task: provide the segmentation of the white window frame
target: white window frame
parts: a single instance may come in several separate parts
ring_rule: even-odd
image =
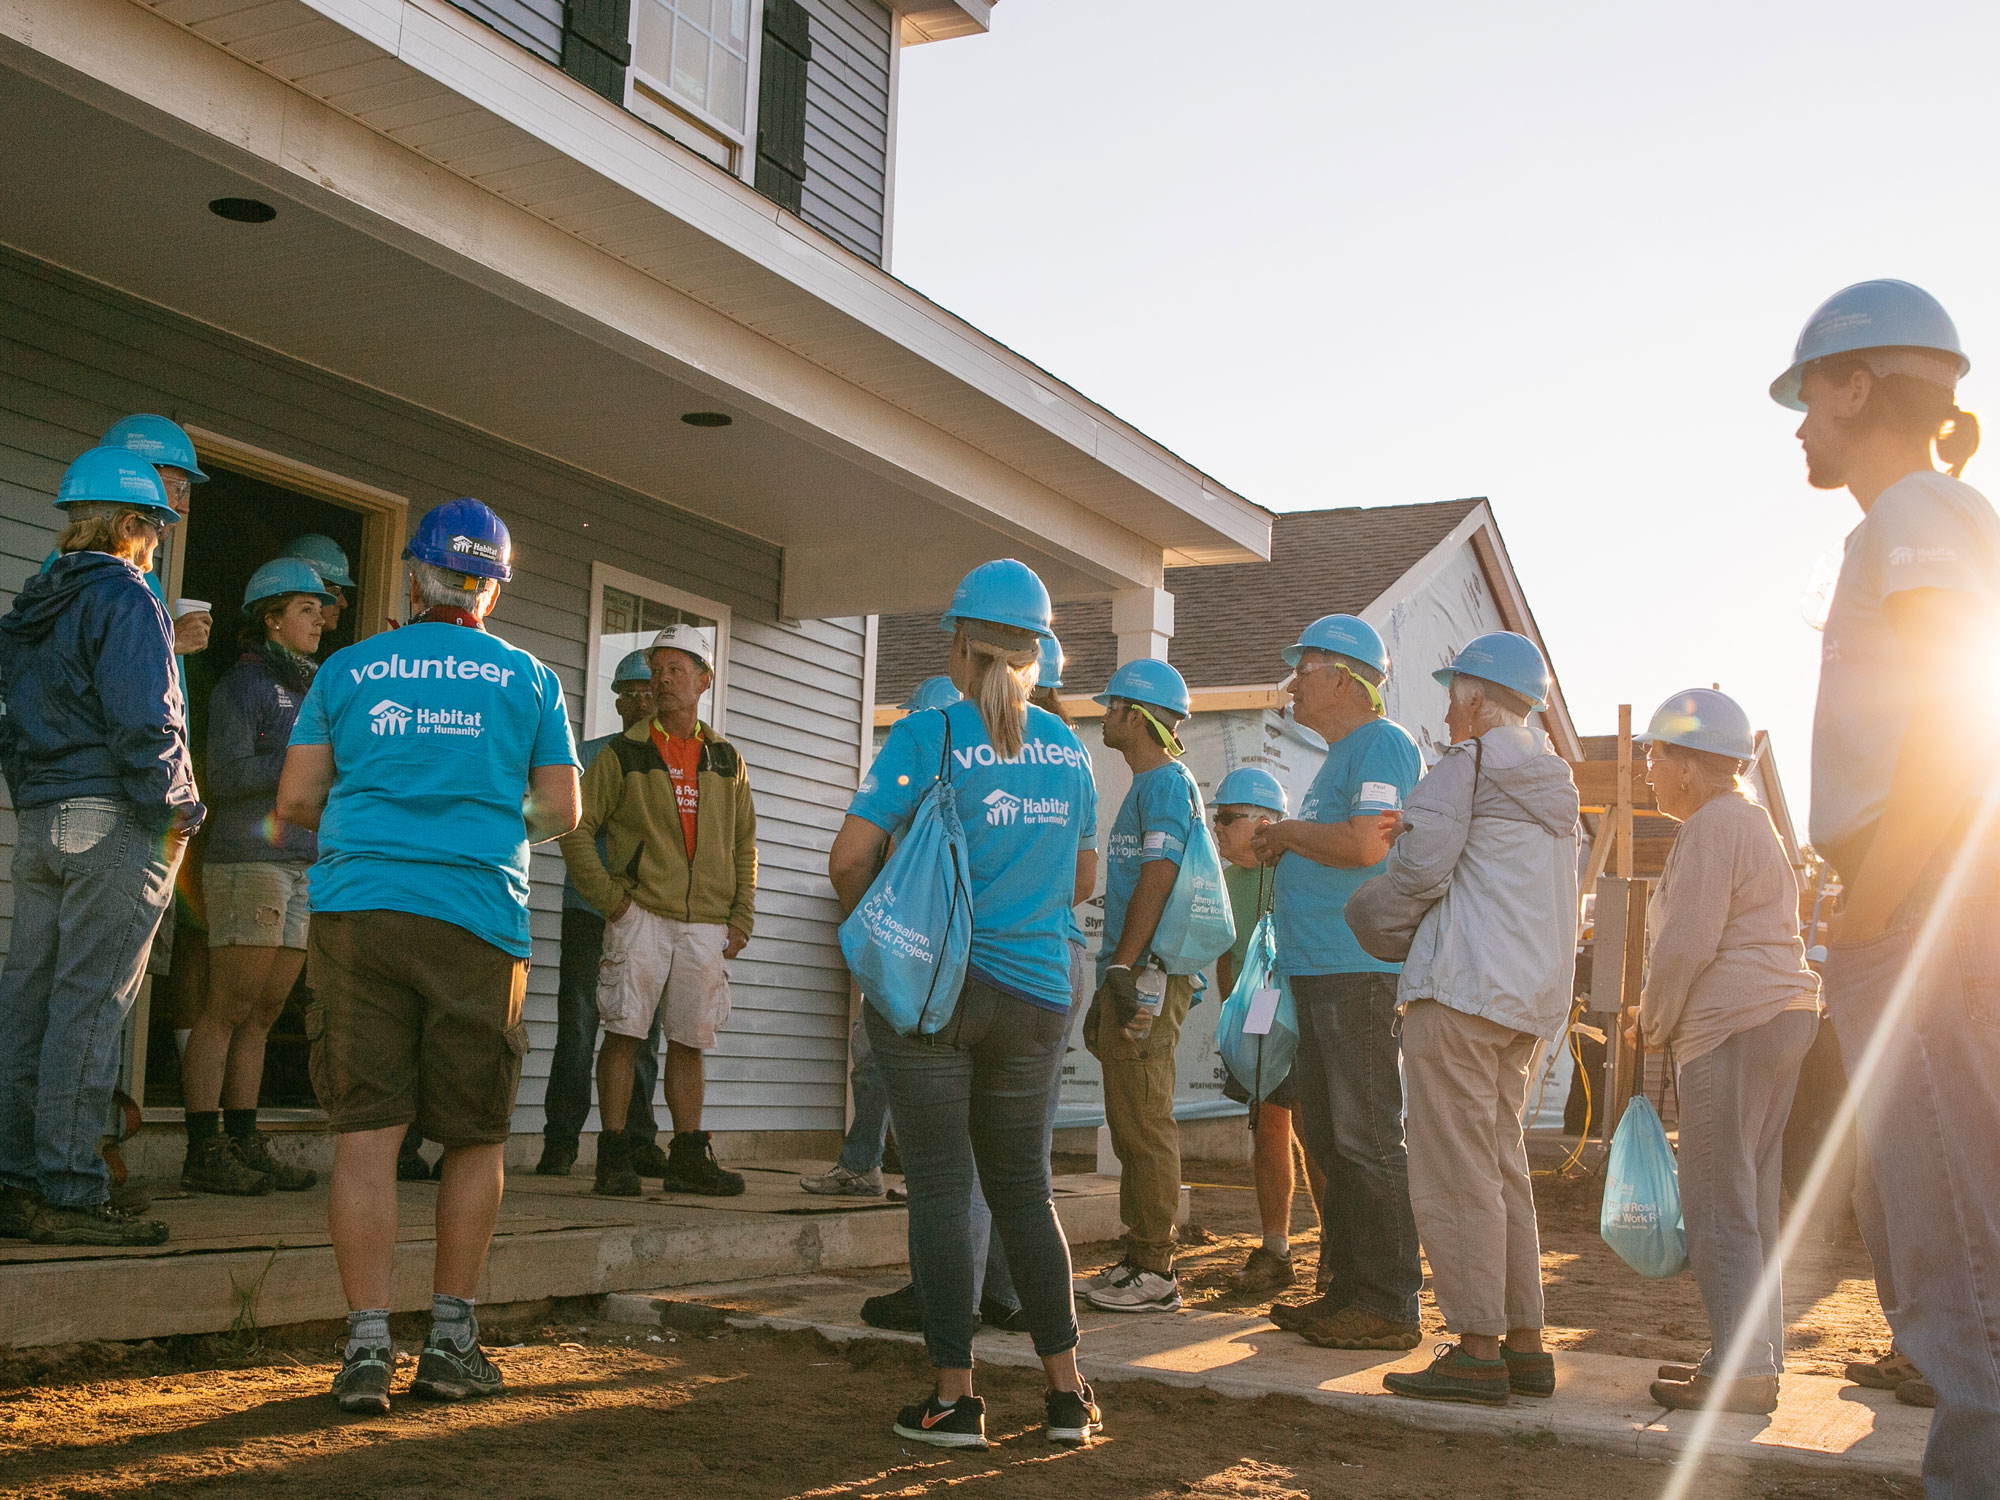
[[[711,691],[710,727],[726,738],[727,683],[732,637],[731,608],[715,601],[596,560],[591,564],[591,580],[584,703],[580,741],[591,737],[590,729],[598,720],[603,609],[605,588],[615,588],[659,604],[701,615],[716,622],[716,660]]]
[[[633,61],[626,66],[626,110],[656,126],[745,182],[754,182],[761,69],[764,0],[749,0],[750,7],[744,126],[739,129],[677,95],[668,81],[642,72],[636,60],[641,8],[651,0],[632,0],[628,37]]]

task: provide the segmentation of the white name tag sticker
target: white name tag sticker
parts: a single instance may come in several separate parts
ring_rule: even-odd
[[[1165,851],[1167,835],[1163,832],[1149,832],[1144,835],[1142,847],[1144,851]]]
[[[1243,1027],[1243,1034],[1260,1036],[1268,1034],[1273,1023],[1281,992],[1276,988],[1263,988],[1252,992],[1251,1000]]]
[[[1390,808],[1399,808],[1401,804],[1401,795],[1395,784],[1378,782],[1364,782],[1361,786],[1357,801],[1361,803],[1375,803],[1384,804]]]

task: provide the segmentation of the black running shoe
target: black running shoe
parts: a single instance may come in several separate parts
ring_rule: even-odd
[[[893,1429],[900,1437],[940,1447],[985,1450],[988,1445],[984,1430],[984,1402],[978,1396],[965,1396],[950,1404],[940,1403],[934,1391],[925,1401],[901,1408]]]
[[[490,1361],[476,1342],[469,1349],[461,1350],[447,1344],[427,1342],[421,1354],[416,1374],[410,1387],[410,1394],[431,1400],[456,1401],[500,1395],[505,1391],[503,1375]]]
[[[745,1181],[742,1175],[725,1170],[716,1162],[709,1131],[675,1133],[670,1144],[666,1169],[662,1177],[662,1191],[670,1193],[686,1193],[713,1196],[734,1196],[744,1193]]]
[[[862,1321],[870,1326],[888,1330],[920,1333],[924,1332],[924,1308],[922,1298],[915,1284],[911,1283],[896,1291],[866,1299],[861,1308]]]
[[[983,1300],[979,1307],[980,1325],[1008,1333],[1027,1334],[1032,1332],[1024,1307],[1017,1304],[1011,1307],[1006,1306],[991,1300]]]
[[[390,1384],[393,1359],[392,1352],[388,1347],[361,1348],[347,1355],[334,1378],[331,1392],[341,1409],[350,1413],[375,1415],[386,1414],[390,1408]]]
[[[1094,1393],[1087,1383],[1074,1392],[1049,1389],[1045,1394],[1045,1434],[1049,1442],[1071,1446],[1083,1446],[1103,1428],[1102,1414],[1094,1399]]]

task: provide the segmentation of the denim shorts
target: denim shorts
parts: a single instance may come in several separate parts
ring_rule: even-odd
[[[214,948],[234,946],[283,948],[303,950],[307,947],[309,865],[255,862],[205,865],[201,876],[208,915],[208,946]]]

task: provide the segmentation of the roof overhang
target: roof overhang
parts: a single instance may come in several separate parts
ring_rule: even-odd
[[[903,43],[912,45],[985,33],[990,27],[994,0],[908,0],[895,6]]]
[[[701,159],[440,0],[211,0],[198,7],[117,0],[18,0],[0,9],[0,148],[10,162],[0,243],[786,548],[786,613],[798,616],[891,611],[937,600],[971,561],[1009,551],[1038,567],[1059,599],[1159,583],[1166,566],[1267,557],[1270,517],[1096,405]],[[261,197],[281,210],[269,225],[228,224],[205,211],[222,196]],[[735,425],[703,433],[677,421],[694,408],[728,413]]]

